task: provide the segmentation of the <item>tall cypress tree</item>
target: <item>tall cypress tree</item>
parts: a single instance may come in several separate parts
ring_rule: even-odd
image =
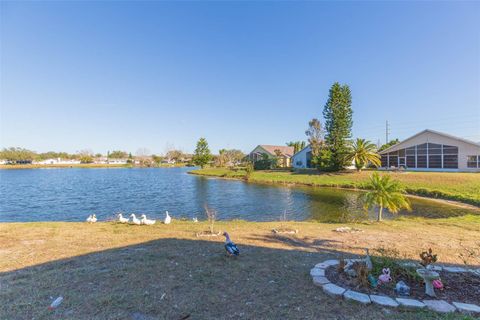
[[[353,112],[351,106],[351,93],[348,85],[341,85],[336,81],[332,86],[329,92],[329,97],[327,102],[324,107],[323,114],[325,121],[325,125],[326,133],[325,140],[331,153],[331,160],[332,170],[339,170],[346,166],[345,159],[345,155],[348,150],[348,141],[351,137],[351,130],[353,122],[352,117]]]

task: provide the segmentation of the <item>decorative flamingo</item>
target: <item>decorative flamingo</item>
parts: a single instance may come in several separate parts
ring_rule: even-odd
[[[435,288],[441,290],[445,287],[444,286],[441,280],[442,279],[435,279],[437,280],[433,280],[432,283],[434,287]]]

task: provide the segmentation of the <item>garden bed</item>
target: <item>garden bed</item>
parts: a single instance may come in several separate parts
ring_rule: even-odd
[[[351,289],[361,293],[377,295],[384,295],[392,297],[409,298],[423,300],[432,298],[425,295],[425,286],[421,278],[413,276],[415,268],[405,267],[405,276],[394,277],[392,282],[385,284],[380,284],[375,288],[359,285],[357,278],[351,278],[346,273],[338,271],[338,266],[331,266],[326,269],[326,277],[333,283],[346,289]],[[460,301],[467,303],[480,305],[480,276],[470,272],[455,272],[439,271],[440,277],[444,286],[443,290],[435,289],[437,299],[444,300],[449,302]],[[396,283],[402,279],[410,288],[410,296],[401,296],[395,293],[394,289]],[[373,275],[378,277],[378,273]]]

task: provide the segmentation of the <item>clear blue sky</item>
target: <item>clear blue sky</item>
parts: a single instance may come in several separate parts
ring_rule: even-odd
[[[384,142],[385,120],[391,122],[391,137],[405,138],[427,127],[480,142],[480,3],[468,2],[111,2],[9,2],[1,1],[1,98],[0,147],[20,146],[39,151],[58,150],[73,152],[87,147],[96,152],[118,149],[134,152],[142,147],[161,154],[168,143],[191,153],[198,137],[205,136],[214,152],[223,147],[248,151],[258,144],[283,144],[287,141],[304,139],[307,122],[313,117],[320,117],[331,84],[336,81],[351,85],[354,114],[354,136]]]

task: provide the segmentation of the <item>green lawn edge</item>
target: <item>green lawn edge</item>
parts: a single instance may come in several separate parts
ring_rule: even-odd
[[[366,190],[370,189],[364,179],[355,181],[355,176],[351,179],[346,179],[342,176],[338,176],[330,174],[325,174],[325,179],[330,181],[322,181],[322,175],[298,174],[297,177],[303,177],[300,179],[295,177],[293,172],[282,171],[280,175],[275,171],[256,171],[249,177],[248,182],[260,183],[279,184],[299,185],[317,187],[327,187]],[[480,207],[480,175],[478,175],[478,183],[464,188],[468,191],[464,193],[456,192],[452,192],[445,190],[440,186],[433,188],[425,186],[414,186],[408,185],[403,181],[399,181],[404,185],[406,193],[410,195],[418,196],[435,199],[454,201],[478,207]],[[234,170],[222,168],[207,168],[194,170],[187,172],[190,174],[202,176],[241,180],[246,180],[244,170]],[[448,175],[455,175],[455,173],[444,173]],[[470,173],[475,176],[478,174]]]

